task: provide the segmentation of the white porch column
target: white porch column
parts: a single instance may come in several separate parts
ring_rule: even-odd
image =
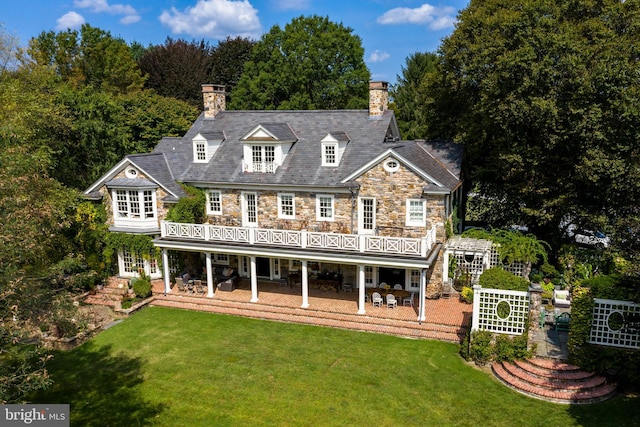
[[[169,263],[168,250],[165,248],[163,248],[162,251],[163,272],[164,280],[164,292],[165,294],[171,292],[170,279]]]
[[[480,305],[481,293],[482,287],[478,284],[472,286],[474,294],[473,303],[472,319],[472,323],[471,332],[478,330],[479,324]]]
[[[301,260],[301,277],[302,299],[302,303],[301,308],[309,308],[308,291],[308,264],[307,260]]]
[[[257,274],[256,257],[251,255],[250,260],[250,276],[252,296],[250,302],[258,302],[258,285]]]
[[[426,283],[426,269],[422,269],[420,279],[420,295],[419,304],[418,321],[421,322],[426,320],[425,307]]]
[[[444,252],[443,259],[443,280],[444,284],[449,283],[450,278],[449,277],[449,251],[445,250]]]
[[[205,263],[207,275],[207,286],[208,292],[207,297],[212,298],[214,295],[213,283],[214,273],[212,266],[212,256],[210,252],[205,252]]]
[[[365,280],[365,265],[358,265],[358,310],[357,314],[366,314],[365,304],[366,306],[365,299],[365,293],[366,289]]]

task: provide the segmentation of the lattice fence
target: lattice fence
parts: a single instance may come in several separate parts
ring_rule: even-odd
[[[593,318],[590,333],[589,342],[593,344],[630,348],[640,348],[640,304],[635,304],[630,302],[613,300],[599,299],[594,299]]]
[[[472,325],[472,330],[486,330],[496,333],[515,335],[520,335],[524,332],[528,320],[529,310],[529,296],[528,292],[504,290],[492,289],[484,289],[478,286],[474,286],[474,295]]]
[[[505,270],[517,276],[524,277],[525,267],[525,263],[521,262],[513,262],[512,264],[508,265],[503,264],[498,253],[496,245],[493,245],[491,250],[490,259],[490,267],[501,267]]]
[[[456,275],[459,275],[464,272],[468,273],[471,277],[471,284],[477,284],[480,276],[484,272],[483,258],[482,254],[469,255],[469,254],[466,255],[462,253],[454,253],[450,255],[456,260],[457,264]]]

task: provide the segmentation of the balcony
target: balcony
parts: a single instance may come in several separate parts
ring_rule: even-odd
[[[254,245],[263,245],[288,248],[329,250],[350,253],[400,255],[415,257],[426,257],[436,241],[436,230],[435,225],[428,231],[426,236],[421,238],[408,238],[319,232],[269,229],[203,224],[190,224],[161,221],[161,238],[172,238],[204,242],[215,242]]]

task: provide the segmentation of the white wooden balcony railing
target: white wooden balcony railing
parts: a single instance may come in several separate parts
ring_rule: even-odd
[[[435,243],[436,229],[434,225],[423,238],[410,238],[363,235],[318,232],[269,229],[203,224],[190,224],[162,221],[161,228],[161,237],[186,239],[207,242],[214,242],[237,243],[253,245],[268,245],[303,249],[307,248],[337,250],[348,252],[353,252],[377,254],[389,254],[426,257]]]

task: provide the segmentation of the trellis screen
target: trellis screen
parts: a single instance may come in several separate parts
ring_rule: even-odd
[[[529,310],[529,292],[492,289],[484,289],[478,286],[474,286],[474,302],[472,324],[472,330],[487,330],[491,332],[514,335],[521,335],[524,331],[528,320]]]
[[[630,302],[613,300],[601,299],[594,299],[593,318],[590,333],[589,343],[610,346],[630,348],[640,348],[640,304],[635,304]]]
[[[521,262],[513,262],[508,265],[503,264],[498,253],[496,245],[493,245],[491,250],[490,259],[490,267],[494,267],[498,266],[511,273],[517,276],[524,277],[525,263]]]

